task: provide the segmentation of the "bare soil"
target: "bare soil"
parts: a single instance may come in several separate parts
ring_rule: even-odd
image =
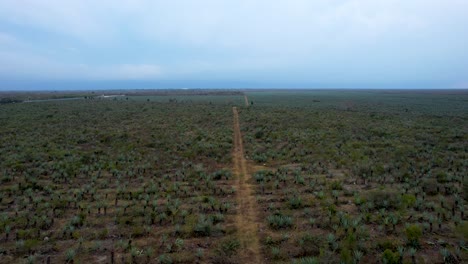
[[[260,222],[258,218],[258,206],[254,195],[253,186],[248,182],[251,176],[248,172],[246,160],[244,156],[244,151],[237,108],[233,106],[234,128],[234,142],[233,161],[234,167],[233,171],[237,178],[235,189],[237,190],[237,202],[238,206],[237,210],[236,223],[238,231],[239,240],[241,245],[241,251],[239,255],[240,259],[240,263],[263,263],[260,251],[258,228]]]

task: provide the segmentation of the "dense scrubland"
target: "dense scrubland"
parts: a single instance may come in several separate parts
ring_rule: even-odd
[[[0,120],[1,213],[0,226],[2,233],[0,245],[1,262],[16,262],[27,256],[38,261],[49,255],[53,264],[72,260],[97,262],[107,257],[104,262],[109,262],[112,254],[117,262],[187,262],[204,261],[224,257],[224,245],[228,256],[230,247],[236,248],[236,240],[233,235],[232,216],[235,212],[231,168],[232,130],[232,110],[224,105],[211,105],[207,102],[198,104],[154,103],[145,101],[83,100],[14,104],[1,107]]]
[[[261,259],[266,263],[461,263],[467,261],[468,226],[464,212],[467,200],[468,98],[466,91],[245,91],[250,106],[245,106],[243,93],[177,91],[173,93],[155,94],[128,93],[118,97],[100,98],[94,93],[78,94],[83,100],[24,103],[9,100],[0,106],[0,263],[49,261],[53,263],[75,262],[126,263],[227,263],[246,262],[240,257],[245,250],[236,220],[245,213],[237,197],[239,187],[251,189],[258,218],[249,223],[258,226]],[[248,169],[247,182],[240,187],[233,163],[233,106],[237,107]],[[48,99],[48,95],[34,96],[38,99]]]
[[[455,263],[466,261],[466,241],[468,229],[464,212],[467,196],[468,103],[466,94],[414,93],[403,91],[381,92],[371,91],[332,93],[324,91],[289,93],[251,93],[249,97],[254,106],[241,112],[246,154],[252,161],[252,174],[260,207],[263,230],[261,234],[263,253],[271,261],[288,261],[294,258],[299,262],[348,263]]]

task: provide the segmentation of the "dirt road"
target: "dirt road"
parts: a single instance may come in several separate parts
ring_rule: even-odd
[[[249,101],[247,95],[244,95],[245,106],[248,107],[249,107]]]
[[[233,107],[234,127],[234,146],[233,157],[234,169],[233,171],[237,178],[236,184],[238,209],[237,210],[236,222],[239,238],[241,245],[241,250],[239,255],[240,259],[240,263],[263,263],[260,251],[260,247],[258,233],[258,225],[259,221],[257,216],[258,206],[254,195],[253,186],[247,181],[252,177],[248,174],[247,163],[244,156],[244,151],[237,107]]]

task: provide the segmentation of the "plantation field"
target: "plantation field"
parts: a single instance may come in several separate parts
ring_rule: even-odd
[[[158,259],[163,262],[174,261],[190,262],[211,259],[220,244],[233,242],[235,205],[231,168],[232,130],[231,108],[205,104],[180,105],[167,103],[161,104],[142,101],[88,101],[82,100],[16,104],[2,106],[1,115],[1,224],[2,233],[0,261],[4,263],[18,262],[25,255],[37,255],[36,261],[50,255],[53,263],[62,263],[67,260],[100,262],[106,256],[108,263],[113,250],[116,261],[135,261],[143,263],[148,259]]]
[[[100,97],[101,93],[65,93],[52,97],[48,94],[0,94],[19,101],[0,105],[0,263],[65,263],[291,263],[462,263],[468,261],[466,241],[468,234],[465,210],[468,197],[467,160],[468,140],[468,93],[464,91],[378,91],[276,90],[243,92],[175,90],[160,92],[127,92],[117,97]],[[56,100],[24,103],[18,102],[27,99],[74,98],[84,98],[79,100]]]
[[[320,263],[399,263],[404,262],[431,263],[451,263],[466,262],[466,241],[468,234],[468,227],[464,213],[467,196],[468,105],[466,92],[452,94],[385,91],[347,91],[332,93],[326,91],[288,92],[248,93],[253,106],[240,112],[247,157],[251,160],[251,172],[260,209],[262,252],[272,262],[280,262],[312,256]]]

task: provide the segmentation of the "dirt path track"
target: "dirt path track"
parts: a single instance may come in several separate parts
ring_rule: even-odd
[[[247,95],[244,95],[245,106],[248,107],[249,107],[249,101]]]
[[[237,194],[238,212],[236,218],[236,222],[239,238],[241,244],[240,263],[264,263],[261,256],[258,233],[258,224],[259,222],[257,214],[258,206],[254,194],[253,187],[248,181],[250,178],[247,168],[247,163],[244,156],[242,137],[240,130],[239,117],[237,107],[233,107],[234,127],[234,149],[233,153],[234,173],[237,177],[236,186]]]

